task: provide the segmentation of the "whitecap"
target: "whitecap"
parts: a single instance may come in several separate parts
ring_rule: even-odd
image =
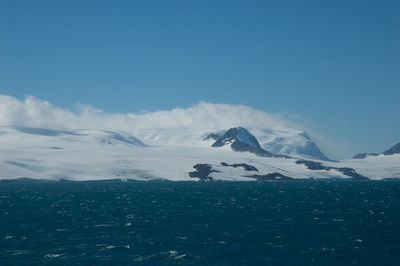
[[[30,252],[26,250],[15,250],[14,253],[11,254],[11,256],[14,256],[27,254]]]
[[[134,214],[130,214],[126,216],[127,219],[131,219],[135,218],[135,215]]]
[[[56,258],[61,256],[64,254],[47,254],[43,257],[48,258],[52,259],[50,258]]]
[[[181,254],[183,255],[176,256],[175,259],[182,259],[187,255],[185,254]]]
[[[169,252],[168,250],[168,254],[171,256],[175,256],[179,253],[178,252],[174,250],[170,250]]]
[[[97,225],[93,226],[95,227],[109,227],[113,225],[110,224],[99,224]]]
[[[157,255],[153,254],[151,255],[143,256],[139,256],[133,259],[133,261],[142,261],[150,259],[155,256]]]

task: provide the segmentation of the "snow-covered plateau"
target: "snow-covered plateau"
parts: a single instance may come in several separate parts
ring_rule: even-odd
[[[300,130],[276,129],[247,129],[242,127],[226,128],[209,128],[202,130],[190,128],[171,128],[140,130],[134,132],[99,130],[76,130],[72,131],[33,127],[1,126],[0,131],[0,179],[7,180],[23,178],[78,181],[89,180],[121,179],[146,180],[161,179],[179,181],[188,180],[197,181],[223,180],[240,181],[309,179],[337,178],[363,180],[371,179],[376,180],[392,178],[400,178],[400,153],[394,153],[389,155],[367,156],[362,159],[352,159],[338,162],[327,159],[306,133]],[[307,152],[306,145],[311,145],[311,152]]]

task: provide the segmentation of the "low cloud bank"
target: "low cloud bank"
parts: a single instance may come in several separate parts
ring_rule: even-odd
[[[214,130],[225,129],[237,126],[242,126],[250,130],[257,129],[305,129],[325,151],[330,151],[326,154],[333,158],[345,158],[348,152],[345,144],[338,146],[338,141],[330,141],[313,132],[309,128],[306,121],[301,121],[297,115],[283,113],[279,114],[271,114],[242,105],[217,104],[202,102],[188,108],[179,108],[154,112],[132,113],[109,113],[88,105],[80,105],[74,110],[65,109],[55,106],[48,102],[29,95],[22,100],[9,96],[0,94],[0,126],[11,126],[36,127],[63,130],[84,130],[88,129],[111,130],[121,130],[126,131],[140,138],[151,138],[156,136],[150,132],[162,133],[166,139],[174,138],[174,132],[181,130],[187,133],[181,136],[190,137],[193,133],[197,136]],[[169,135],[165,130],[169,129]]]
[[[89,129],[122,130],[133,132],[140,130],[162,129],[175,128],[209,129],[228,128],[235,126],[241,126],[251,128],[266,128],[287,127],[292,128],[297,126],[282,115],[276,114],[271,114],[251,108],[247,106],[239,105],[216,104],[201,102],[189,108],[178,108],[170,110],[140,113],[109,113],[92,107],[88,105],[79,106],[76,110],[70,110],[57,107],[48,102],[36,98],[32,96],[28,96],[22,101],[11,96],[4,95],[0,95],[0,125],[9,126],[41,127],[45,128],[71,130]]]

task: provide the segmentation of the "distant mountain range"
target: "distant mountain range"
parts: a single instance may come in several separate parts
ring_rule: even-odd
[[[361,154],[355,159],[338,162],[329,160],[306,133],[301,130],[282,128],[258,128],[249,130],[241,126],[225,129],[189,129],[175,128],[159,130],[131,132],[99,130],[85,130],[71,131],[43,128],[3,126],[0,130],[0,180],[28,180],[35,179],[72,181],[121,179],[122,180],[151,180],[155,179],[176,180],[199,180],[203,181],[224,180],[249,181],[322,179],[326,178],[363,180],[376,179],[400,178],[400,143],[380,154]]]
[[[385,155],[389,155],[400,154],[400,143],[397,144],[385,151],[379,154],[377,153],[360,153],[354,156],[353,159],[363,159],[367,157],[368,156],[379,156],[380,154]]]

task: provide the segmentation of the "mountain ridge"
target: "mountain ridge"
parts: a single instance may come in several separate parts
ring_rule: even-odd
[[[400,155],[369,157],[364,160],[348,160],[337,162],[314,160],[301,161],[301,157],[292,157],[285,155],[271,153],[263,149],[258,139],[253,133],[242,127],[231,128],[204,141],[202,137],[203,133],[194,131],[195,135],[191,136],[185,131],[183,137],[190,136],[189,141],[179,143],[175,141],[157,145],[150,141],[142,142],[140,138],[123,131],[93,130],[63,131],[41,128],[19,128],[2,126],[0,130],[0,180],[17,179],[23,177],[38,179],[79,181],[102,180],[169,180],[178,181],[199,180],[208,181],[215,180],[238,181],[297,180],[334,178],[349,179],[387,179],[400,177]],[[176,140],[180,140],[179,131],[168,131],[163,138],[177,137]]]
[[[269,152],[261,148],[261,147],[257,140],[248,130],[240,126],[238,127],[231,128],[225,132],[222,136],[218,137],[214,143],[210,147],[222,147],[229,144],[233,151],[240,152],[249,152],[255,154],[259,156],[268,157],[279,157],[282,155],[277,155]]]
[[[396,144],[390,148],[379,154],[377,153],[361,153],[357,154],[352,158],[355,159],[364,159],[368,157],[369,156],[389,155],[391,155],[400,154],[400,143],[398,143]]]

